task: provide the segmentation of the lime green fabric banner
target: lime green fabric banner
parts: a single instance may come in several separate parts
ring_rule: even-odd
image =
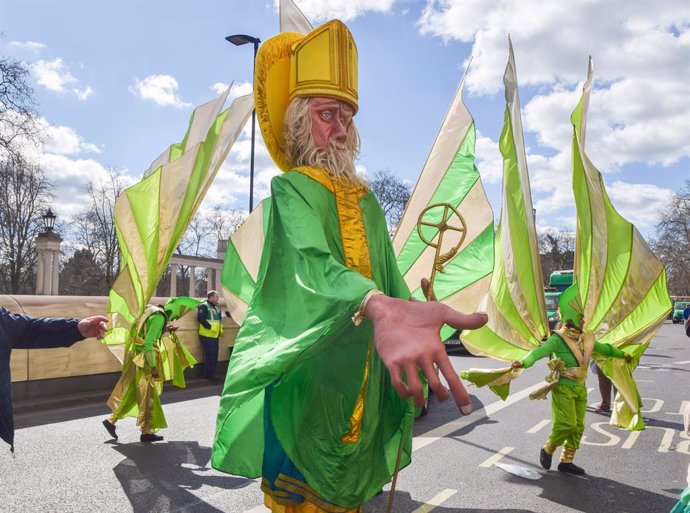
[[[461,337],[464,344],[472,353],[509,361],[522,358],[528,351],[538,346],[548,332],[544,299],[542,274],[537,245],[537,239],[524,146],[514,59],[511,44],[508,64],[504,76],[506,103],[504,122],[499,144],[503,160],[503,191],[501,217],[495,237],[494,268],[485,309],[489,317],[488,324],[478,330],[464,332]]]
[[[598,341],[611,344],[634,356],[631,367],[609,358],[597,357],[596,362],[608,377],[612,379],[618,390],[611,423],[627,429],[644,429],[644,423],[640,412],[641,400],[631,373],[671,309],[667,287],[665,270],[637,229],[617,212],[610,201],[601,175],[585,154],[585,139],[587,115],[592,82],[592,62],[590,58],[587,78],[581,99],[571,116],[573,127],[573,188],[577,210],[577,222],[575,264],[575,276],[584,305],[585,327],[593,331]]]
[[[229,109],[220,113],[230,88],[218,98],[195,109],[188,129],[181,143],[173,145],[154,161],[140,182],[125,190],[117,200],[114,209],[115,225],[122,258],[122,268],[109,294],[110,329],[104,341],[122,361],[122,347],[135,334],[145,309],[170,259],[215,176],[248,118],[253,105],[251,94],[235,99]]]

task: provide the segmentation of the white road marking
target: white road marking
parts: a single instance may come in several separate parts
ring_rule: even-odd
[[[439,506],[449,498],[459,492],[453,489],[445,489],[440,493],[435,496],[415,510],[411,513],[427,513],[433,510],[437,506]]]
[[[527,433],[532,434],[534,434],[538,432],[552,421],[550,419],[546,419],[541,421],[527,431]]]
[[[690,360],[688,361],[682,361],[674,362],[675,365],[677,365],[690,364]]]
[[[690,408],[690,401],[684,400],[683,400],[680,407],[678,412],[665,412],[666,414],[671,415],[681,415],[681,416],[685,414],[686,408]]]
[[[510,453],[514,448],[512,447],[504,447],[499,451],[495,454],[488,458],[483,462],[478,467],[488,468],[492,466],[499,461],[506,455]]]
[[[445,437],[446,436],[497,412],[529,396],[531,392],[543,386],[543,381],[509,396],[505,401],[499,400],[484,407],[484,408],[477,410],[470,415],[461,417],[431,430],[413,439],[413,451],[418,450]]]
[[[267,508],[263,505],[261,505],[256,507],[249,510],[245,511],[245,513],[270,513],[270,509]]]

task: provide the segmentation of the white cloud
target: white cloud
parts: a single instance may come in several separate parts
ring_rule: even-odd
[[[295,0],[295,4],[313,24],[335,18],[339,19],[345,22],[350,21],[368,12],[390,12],[396,0]],[[274,4],[277,10],[280,0],[274,0]]]
[[[65,86],[69,84],[79,82],[69,71],[63,62],[61,58],[57,58],[51,61],[40,60],[32,65],[32,70],[39,84],[42,85],[48,89],[56,92],[63,93],[67,90]]]
[[[72,155],[84,152],[100,153],[100,149],[96,145],[84,141],[83,137],[81,136],[71,127],[59,125],[51,125],[43,118],[39,120],[43,135],[43,152],[61,155]]]
[[[93,159],[72,159],[65,155],[46,153],[40,157],[39,163],[45,174],[48,181],[53,187],[54,200],[52,208],[60,217],[69,217],[77,214],[82,211],[87,202],[87,185],[92,181],[98,183],[107,179],[108,171],[105,166]]]
[[[253,90],[252,84],[248,82],[241,82],[239,83],[233,83],[229,95],[229,99],[231,100],[235,98],[249,94],[251,94]],[[229,84],[218,82],[209,87],[218,95],[224,92],[227,88]]]
[[[525,105],[525,129],[536,133],[539,143],[560,151],[568,150],[571,129],[568,117],[579,99],[581,83],[586,75],[587,55],[594,55],[595,80],[589,119],[588,151],[604,171],[612,171],[629,162],[670,165],[690,155],[687,135],[690,128],[690,68],[686,65],[690,58],[690,11],[683,0],[671,0],[659,4],[652,11],[636,2],[614,3],[574,0],[565,8],[557,2],[539,4],[538,10],[532,3],[501,0],[489,4],[481,1],[429,0],[419,21],[420,32],[451,40],[472,42],[474,59],[467,81],[467,89],[474,94],[493,94],[502,89],[502,76],[507,58],[507,35],[512,34],[520,86],[536,86],[540,92]]]
[[[27,49],[32,51],[37,52],[48,47],[44,43],[32,41],[11,41],[8,45],[23,49]]]
[[[190,103],[183,102],[178,93],[178,83],[176,79],[170,75],[150,75],[141,80],[135,77],[135,83],[128,88],[130,93],[144,100],[149,100],[161,106],[172,106],[180,108],[191,107]]]
[[[475,156],[476,165],[480,173],[483,182],[489,184],[501,183],[503,174],[503,168],[502,157],[498,147],[498,143],[487,137],[481,135],[478,131],[475,146]]]
[[[31,69],[39,84],[54,92],[63,93],[71,92],[81,101],[86,100],[93,92],[91,87],[82,88],[74,87],[70,89],[67,86],[79,84],[79,80],[72,75],[67,65],[65,65],[61,58],[56,58],[50,61],[44,60],[40,60],[31,65]]]
[[[658,213],[670,204],[674,195],[674,191],[649,184],[635,184],[616,181],[607,187],[607,191],[615,207],[623,217],[643,231],[651,230],[658,222]]]
[[[548,225],[568,221],[573,205],[570,183],[572,126],[569,118],[581,95],[582,82],[586,77],[588,54],[594,57],[594,85],[590,99],[586,140],[586,154],[604,174],[618,173],[619,179],[608,189],[611,196],[619,196],[620,211],[641,229],[652,229],[657,209],[667,201],[666,193],[652,185],[630,184],[625,175],[628,164],[643,163],[650,167],[670,166],[690,157],[690,67],[690,10],[684,0],[670,0],[656,4],[654,9],[640,2],[598,2],[590,0],[571,0],[566,7],[563,3],[498,0],[489,3],[479,0],[428,0],[418,23],[420,33],[439,37],[446,41],[460,41],[472,44],[473,61],[466,83],[467,90],[474,95],[493,95],[502,90],[502,76],[508,56],[507,37],[511,35],[515,52],[519,85],[526,101],[523,111],[524,128],[529,141],[533,133],[538,146],[527,150],[534,204],[538,212],[548,216]],[[498,181],[500,160],[497,150],[485,147],[493,141],[477,139],[478,166],[485,182]],[[621,190],[630,194],[627,200],[622,199]]]
[[[93,89],[89,86],[88,86],[84,89],[80,89],[76,88],[71,91],[76,95],[79,100],[83,101],[89,98],[93,93]]]

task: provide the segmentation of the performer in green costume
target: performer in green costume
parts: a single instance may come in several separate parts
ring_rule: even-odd
[[[169,323],[181,318],[184,314],[198,306],[201,302],[187,297],[172,298],[163,306],[148,305],[137,332],[138,336],[129,338],[121,376],[114,388],[108,401],[108,405],[114,413],[102,422],[111,436],[117,439],[115,422],[126,417],[136,417],[141,430],[140,441],[145,442],[153,442],[163,440],[162,436],[154,434],[160,429],[167,427],[160,400],[164,381],[171,380],[176,387],[185,388],[184,369],[197,363],[176,334],[176,327]]]
[[[540,452],[540,463],[547,470],[551,468],[552,456],[558,447],[562,445],[563,449],[558,467],[558,471],[583,475],[585,470],[573,463],[574,456],[579,446],[585,425],[585,413],[587,402],[587,391],[584,384],[590,359],[593,353],[604,356],[625,359],[626,363],[630,363],[631,356],[611,345],[596,342],[591,331],[583,330],[583,310],[578,288],[576,282],[563,292],[559,299],[559,309],[563,326],[552,334],[544,344],[528,353],[522,360],[512,362],[512,368],[530,368],[537,361],[549,355],[554,355],[549,362],[550,374],[547,378],[547,385],[529,396],[533,399],[543,399],[550,391],[552,398],[552,429],[548,440]]]
[[[469,397],[448,359],[438,333],[444,322],[461,329],[485,324],[486,314],[461,314],[438,302],[408,302],[410,293],[397,267],[383,212],[364,182],[356,175],[354,161],[359,141],[352,118],[357,111],[357,48],[347,27],[335,19],[307,34],[282,33],[264,42],[256,58],[255,105],[264,140],[274,160],[285,173],[272,180],[271,208],[256,289],[234,346],[218,415],[212,463],[217,470],[254,478],[261,476],[266,505],[274,512],[304,513],[357,511],[389,481],[397,468],[410,463],[413,402],[419,407],[425,404],[418,369],[426,373],[430,387],[442,401],[449,396],[433,370],[435,362],[446,378],[458,407],[471,412]]]

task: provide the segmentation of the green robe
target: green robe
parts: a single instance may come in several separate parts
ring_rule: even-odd
[[[369,320],[356,327],[351,319],[367,293],[376,287],[390,296],[408,299],[410,293],[397,267],[383,212],[371,191],[359,199],[372,273],[372,280],[346,266],[336,195],[319,182],[299,172],[291,171],[273,179],[271,212],[255,292],[236,340],[220,404],[212,460],[215,469],[254,478],[260,476],[263,451],[263,412],[265,388],[273,383],[270,414],[280,445],[311,486],[326,499],[344,507],[357,507],[372,497],[393,477],[397,453],[402,445],[402,467],[410,463],[412,404],[400,398],[391,385],[388,373],[373,347],[373,325]],[[351,429],[351,419],[363,382],[368,357],[369,361],[360,436],[355,443],[341,440]]]

